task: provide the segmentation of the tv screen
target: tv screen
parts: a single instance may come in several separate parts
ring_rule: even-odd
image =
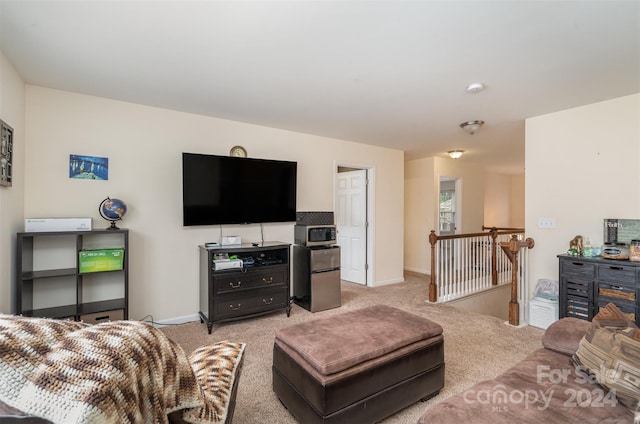
[[[296,192],[297,166],[296,162],[188,153],[183,153],[182,163],[183,171],[183,226],[280,222],[296,221]]]

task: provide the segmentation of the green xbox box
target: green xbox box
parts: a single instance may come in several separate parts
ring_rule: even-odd
[[[84,250],[79,252],[79,273],[86,273],[119,270],[123,269],[124,249],[116,248],[109,249]]]

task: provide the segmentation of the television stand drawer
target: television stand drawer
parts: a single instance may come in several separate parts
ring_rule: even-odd
[[[238,317],[260,313],[265,311],[269,312],[276,308],[285,308],[288,303],[288,295],[283,287],[276,289],[255,290],[253,293],[247,293],[242,296],[235,295],[221,296],[217,298],[215,307],[216,311],[215,319],[219,320]]]
[[[263,269],[255,268],[249,270],[230,272],[220,275],[214,275],[214,290],[216,294],[222,294],[267,287],[284,286],[287,281],[287,266],[270,266]]]

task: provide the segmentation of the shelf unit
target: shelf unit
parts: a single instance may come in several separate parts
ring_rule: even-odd
[[[290,244],[278,242],[265,242],[255,245],[251,244],[233,245],[209,248],[200,245],[200,312],[201,322],[206,323],[210,335],[214,323],[247,318],[285,309],[288,317],[291,311],[290,286]],[[215,270],[213,266],[215,255],[225,253],[229,256],[236,255],[240,258],[253,257],[254,265],[246,266],[240,269]]]
[[[640,325],[640,263],[626,260],[614,260],[597,257],[576,257],[565,255],[559,255],[559,314],[560,318],[568,316],[591,321],[598,312],[610,302],[615,304],[620,310],[628,315],[636,324]]]
[[[126,229],[106,230],[39,232],[17,232],[17,277],[15,295],[15,306],[17,313],[25,316],[70,319],[94,323],[107,320],[128,319],[128,243],[129,231]],[[122,269],[97,272],[79,272],[79,255],[83,250],[121,248],[124,252]]]

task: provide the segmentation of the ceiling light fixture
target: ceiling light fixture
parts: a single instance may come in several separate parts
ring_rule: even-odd
[[[466,90],[467,92],[473,94],[473,93],[477,93],[484,90],[484,85],[481,83],[473,83],[469,85]]]
[[[469,121],[461,123],[460,126],[464,131],[472,135],[480,129],[480,127],[484,124],[484,120],[476,120],[472,121]]]
[[[464,150],[452,150],[448,152],[449,156],[453,159],[457,159],[461,157],[464,152]]]

